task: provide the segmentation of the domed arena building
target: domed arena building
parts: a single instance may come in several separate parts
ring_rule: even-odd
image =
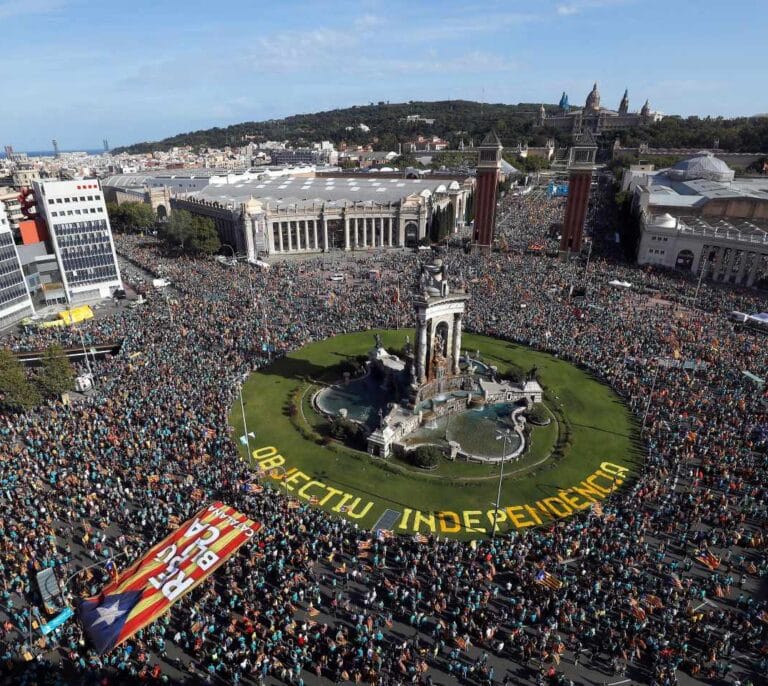
[[[663,171],[636,164],[624,173],[622,188],[633,193],[633,206],[639,215],[641,235],[637,256],[637,262],[694,273],[702,278],[736,285],[765,287],[768,282],[768,182],[760,178],[736,178],[733,170],[723,161],[710,152],[704,151]]]

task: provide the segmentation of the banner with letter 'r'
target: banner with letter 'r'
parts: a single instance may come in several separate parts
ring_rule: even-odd
[[[78,614],[86,633],[99,654],[110,651],[167,611],[172,604],[208,577],[244,544],[255,536],[261,526],[233,508],[218,502],[214,502],[196,514],[103,588],[99,595],[83,600],[79,605]]]

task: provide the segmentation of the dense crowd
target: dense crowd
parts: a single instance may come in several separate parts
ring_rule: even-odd
[[[322,676],[337,682],[424,683],[451,677],[465,683],[559,683],[591,669],[605,674],[630,672],[641,682],[667,686],[683,675],[710,683],[765,684],[768,650],[766,525],[768,521],[768,409],[764,392],[745,378],[743,370],[766,370],[765,341],[731,327],[723,314],[731,310],[757,311],[762,301],[754,292],[703,287],[698,310],[690,307],[696,283],[677,275],[630,268],[592,257],[590,264],[505,252],[482,256],[450,251],[443,257],[471,292],[466,328],[534,346],[586,367],[614,388],[642,422],[647,455],[636,480],[605,502],[602,511],[468,545],[460,542],[374,536],[309,504],[289,510],[282,495],[268,487],[260,495],[244,493],[241,484],[254,478],[229,438],[227,415],[242,375],[289,351],[337,333],[409,324],[411,279],[418,256],[401,252],[374,254],[343,265],[352,278],[329,283],[327,263],[316,259],[281,263],[264,272],[243,264],[231,269],[211,260],[165,259],[151,239],[118,236],[126,281],[136,284],[150,272],[171,279],[171,295],[147,291],[147,304],[81,324],[87,342],[124,341],[119,354],[94,361],[97,391],[91,398],[0,418],[0,573],[5,621],[0,630],[1,667],[21,680],[201,680],[250,683],[273,679],[297,685]],[[257,545],[246,546],[213,576],[176,604],[171,613],[101,658],[93,652],[75,620],[30,643],[29,622],[42,620],[34,573],[50,566],[71,596],[96,594],[109,576],[103,567],[82,568],[114,557],[122,567],[211,499],[221,499],[263,524]],[[79,332],[58,330],[11,335],[4,340],[17,351],[54,342],[80,346]],[[557,576],[563,586],[552,589],[533,581],[542,568]],[[538,239],[552,217],[547,209],[530,236]],[[706,554],[721,558],[713,570],[696,559]],[[585,299],[568,297],[574,283],[586,288]],[[616,278],[633,283],[632,289],[616,289],[607,283]],[[373,267],[382,274],[375,282],[364,277]]]

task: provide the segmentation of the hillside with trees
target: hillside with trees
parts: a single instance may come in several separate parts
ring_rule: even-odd
[[[534,122],[539,105],[531,103],[514,105],[481,103],[468,101],[413,102],[395,104],[381,103],[316,113],[295,115],[281,119],[236,124],[225,128],[217,128],[180,134],[160,141],[141,143],[121,148],[115,148],[113,152],[145,153],[154,150],[167,150],[175,146],[210,147],[219,148],[229,145],[242,145],[250,141],[261,142],[270,140],[287,141],[294,146],[308,145],[315,141],[330,140],[337,144],[345,140],[349,145],[371,143],[376,150],[397,150],[398,143],[413,139],[417,135],[436,135],[446,139],[456,148],[462,139],[468,145],[473,137],[476,143],[493,127],[504,142],[511,145],[520,140],[527,140],[532,145],[544,144],[548,134],[535,130]],[[405,121],[409,114],[436,120],[430,125],[420,121]],[[369,132],[358,129],[360,123],[370,128]]]
[[[113,152],[143,153],[177,147],[190,146],[195,149],[243,145],[249,142],[284,141],[295,147],[306,146],[321,140],[329,140],[337,144],[344,140],[348,145],[371,144],[375,150],[398,150],[398,144],[412,139],[419,134],[427,136],[436,135],[447,140],[455,150],[462,139],[467,146],[473,139],[476,144],[491,128],[495,129],[504,145],[508,147],[524,141],[533,146],[543,145],[548,138],[555,138],[559,145],[568,144],[569,135],[551,128],[534,126],[539,105],[534,103],[494,104],[458,100],[431,102],[381,103],[256,122],[249,122],[180,134],[160,141],[139,143],[127,147],[115,148]],[[608,146],[617,135],[625,146],[635,146],[643,141],[654,147],[710,148],[717,138],[721,149],[734,152],[768,152],[768,117],[737,118],[733,119],[670,116],[659,122],[613,134],[602,141]],[[421,121],[405,121],[410,114],[435,121],[431,125]],[[558,109],[555,105],[545,105],[552,114]],[[367,131],[359,128],[360,123],[371,129]]]

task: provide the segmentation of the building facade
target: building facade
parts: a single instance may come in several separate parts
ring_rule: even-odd
[[[473,191],[473,179],[407,179],[374,175],[338,176],[325,175],[321,177],[284,177],[232,184],[211,184],[203,191],[172,199],[172,206],[213,220],[223,243],[231,245],[235,251],[254,259],[258,254],[278,256],[284,254],[414,247],[429,234],[434,211],[452,205],[455,231],[464,215],[468,197]]]
[[[77,181],[51,181],[35,182],[33,186],[39,211],[46,221],[53,249],[60,268],[66,298],[69,303],[110,297],[115,290],[122,287],[119,268],[103,194],[98,182],[94,180]]]
[[[638,113],[628,112],[629,104],[628,91],[625,92],[617,110],[611,110],[600,106],[600,95],[596,82],[586,99],[584,109],[572,109],[569,104],[567,95],[563,93],[557,113],[548,113],[542,105],[537,116],[536,123],[539,127],[550,127],[570,133],[580,133],[588,131],[597,136],[613,131],[636,127],[660,120],[664,117],[660,113],[651,111],[648,99]]]
[[[24,275],[8,218],[0,203],[0,329],[34,313],[34,308]]]
[[[707,152],[679,163],[670,169],[657,171],[638,166],[626,171],[622,188],[633,193],[633,204],[639,215],[641,234],[637,258],[639,264],[650,264],[695,274],[711,280],[742,286],[768,286],[768,189],[763,178],[736,178],[724,162]]]

